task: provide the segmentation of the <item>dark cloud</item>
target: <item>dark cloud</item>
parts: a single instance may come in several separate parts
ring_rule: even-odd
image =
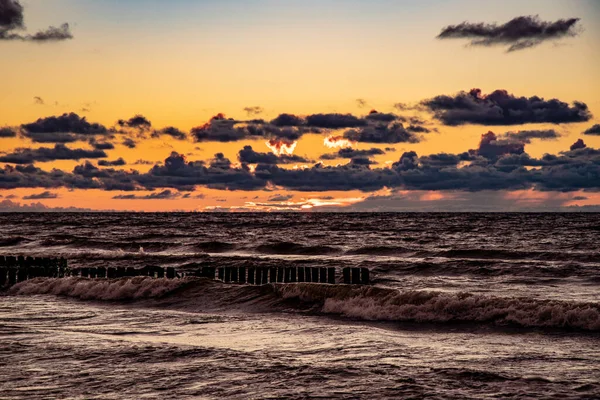
[[[211,141],[226,142],[230,142],[242,140],[247,137],[247,133],[245,129],[236,127],[237,121],[226,118],[224,114],[219,114],[211,118],[209,122],[201,126],[197,127],[191,129],[191,133],[195,140],[199,142]]]
[[[494,160],[504,155],[511,154],[524,154],[524,144],[518,141],[504,140],[499,140],[495,134],[490,131],[482,136],[479,147],[477,150],[477,154],[489,159]]]
[[[152,133],[152,137],[159,137],[162,135],[166,135],[178,140],[186,140],[187,138],[187,134],[177,128],[173,127],[166,127],[159,131],[155,131]]]
[[[130,194],[132,195],[118,195],[113,197],[113,199],[130,200],[173,200],[178,198],[182,195],[167,189],[161,192],[148,194],[150,195],[141,196]]]
[[[120,119],[116,124],[124,128],[132,128],[141,130],[145,130],[150,129],[152,125],[150,121],[142,115],[138,114],[133,117],[127,120]]]
[[[459,24],[445,27],[437,37],[439,39],[468,39],[471,46],[508,46],[507,52],[516,51],[534,47],[546,41],[555,40],[567,37],[574,37],[580,32],[575,28],[580,18],[561,19],[553,22],[543,21],[537,16],[519,16],[501,25],[493,24],[463,22]]]
[[[285,114],[281,114],[273,120],[272,119],[271,124],[277,127],[296,127],[304,125],[305,121],[302,118],[292,114],[287,114],[283,113]]]
[[[111,150],[115,148],[115,147],[112,143],[108,142],[98,142],[94,139],[93,139],[88,142],[97,150]]]
[[[366,150],[359,150],[351,148],[341,148],[338,152],[329,154],[324,154],[319,158],[326,160],[330,160],[342,158],[351,159],[361,157],[368,157],[376,155],[380,155],[385,154],[385,151],[377,148],[373,148]]]
[[[23,7],[18,0],[0,0],[0,40],[13,40],[24,41],[41,42],[60,41],[73,38],[68,24],[63,24],[59,27],[51,26],[45,30],[40,31],[32,35],[16,33],[16,31],[25,29],[24,20],[24,11]]]
[[[306,119],[306,125],[313,127],[328,129],[333,129],[352,128],[364,126],[366,125],[366,121],[351,114],[341,114],[336,113],[332,114],[317,114],[309,115]]]
[[[587,148],[587,146],[582,139],[578,139],[572,146],[571,144],[570,150],[573,151],[581,149]]]
[[[133,164],[136,165],[154,165],[154,162],[147,160],[139,159]]]
[[[583,134],[590,135],[600,135],[600,124],[596,124],[594,125],[585,131],[584,130]]]
[[[24,200],[32,200],[51,199],[55,199],[59,197],[58,194],[47,191],[44,191],[44,192],[23,197]]]
[[[258,106],[248,106],[250,107],[246,107],[243,109],[247,114],[247,115],[251,117],[259,115],[263,113],[264,111],[264,109],[262,107]]]
[[[45,103],[44,101],[41,97],[37,96],[36,96],[32,99],[34,99],[34,104],[39,105],[45,105]]]
[[[104,151],[100,150],[71,149],[62,144],[58,144],[53,148],[44,148],[44,147],[36,149],[20,148],[14,152],[0,157],[0,162],[20,164],[30,164],[36,162],[47,162],[57,160],[70,160],[91,159],[104,158],[108,156]]]
[[[119,158],[116,160],[112,161],[104,160],[100,160],[98,163],[99,166],[109,167],[114,166],[123,166],[127,164],[123,158]]]
[[[291,200],[294,196],[290,194],[291,195],[285,195],[279,194],[281,195],[275,195],[269,198],[268,201],[271,202],[285,202]]]
[[[81,135],[76,135],[68,133],[62,132],[28,132],[23,134],[23,136],[28,138],[35,143],[72,143],[77,141],[81,139]]]
[[[137,142],[131,138],[124,138],[121,144],[131,149],[133,149],[137,147]]]
[[[500,138],[515,141],[519,141],[526,144],[530,144],[532,139],[551,140],[557,140],[560,136],[555,130],[549,129],[551,130],[526,130],[515,132],[508,132],[501,136]]]
[[[400,118],[396,115],[392,113],[380,113],[375,110],[373,110],[364,118],[368,121],[379,122],[383,122],[390,123]]]
[[[387,143],[391,144],[398,143],[415,143],[419,142],[419,138],[405,129],[402,123],[396,122],[389,125],[382,124],[373,126],[371,125],[355,130],[350,130],[344,133],[344,137],[347,139],[358,142],[371,143]]]
[[[4,127],[0,128],[0,138],[7,138],[16,137],[17,132],[13,129],[8,127]]]
[[[480,89],[473,89],[468,92],[461,92],[454,96],[441,95],[421,102],[422,106],[434,113],[435,118],[447,125],[453,126],[467,124],[492,125],[517,125],[531,123],[552,123],[556,124],[582,122],[588,121],[592,116],[586,104],[581,102],[574,102],[572,106],[557,99],[546,100],[537,96],[529,97],[517,97],[504,90],[497,90],[488,95],[483,95]]]
[[[238,154],[238,158],[240,162],[248,164],[280,164],[301,163],[305,163],[310,161],[300,156],[295,155],[291,155],[283,154],[278,156],[272,153],[263,153],[254,151],[251,146],[245,146]]]
[[[431,130],[423,126],[410,124],[406,129],[407,131],[415,133],[430,133],[431,131]]]
[[[41,138],[45,138],[49,140],[53,134],[60,134],[56,136],[57,140],[61,140],[69,136],[65,134],[94,135],[104,135],[108,133],[107,128],[100,124],[87,122],[86,117],[81,117],[75,113],[65,114],[58,116],[53,116],[39,119],[35,122],[21,125],[23,135],[30,138],[35,141]]]

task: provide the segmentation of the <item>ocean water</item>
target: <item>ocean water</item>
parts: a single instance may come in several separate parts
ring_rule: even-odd
[[[303,284],[239,285],[194,278],[167,280],[137,277],[114,280],[92,280],[83,278],[37,279],[17,284],[0,295],[0,398],[161,398],[446,398],[450,399],[509,398],[600,398],[600,214],[0,214],[0,255],[65,256],[73,268],[85,266],[174,266],[180,271],[191,271],[201,265],[369,267],[375,280],[371,286]]]

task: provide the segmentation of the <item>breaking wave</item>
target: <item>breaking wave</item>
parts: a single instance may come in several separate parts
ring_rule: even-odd
[[[310,312],[325,315],[332,315],[361,320],[442,324],[461,323],[542,329],[561,329],[600,332],[600,304],[539,299],[527,297],[497,297],[476,295],[469,293],[452,293],[429,291],[403,291],[369,286],[300,284],[276,284],[261,286],[225,284],[204,279],[190,278],[172,280],[138,277],[113,280],[97,280],[82,278],[48,279],[36,279],[17,284],[9,290],[9,294],[18,295],[46,294],[72,297],[84,300],[128,300],[161,299],[163,306],[182,308],[189,310],[206,310],[211,306],[255,312],[275,311]]]
[[[256,247],[256,251],[260,253],[269,254],[294,255],[321,255],[336,254],[341,252],[341,250],[337,248],[325,245],[311,246],[307,246],[292,242],[277,242],[273,243],[265,244]]]

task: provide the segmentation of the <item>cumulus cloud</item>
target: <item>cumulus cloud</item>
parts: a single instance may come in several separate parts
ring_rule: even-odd
[[[490,125],[517,125],[531,123],[550,123],[554,124],[584,122],[589,120],[592,116],[586,104],[577,101],[570,105],[557,99],[546,100],[537,96],[529,97],[517,97],[504,90],[497,90],[488,95],[482,94],[481,89],[473,89],[468,92],[461,92],[453,96],[442,95],[420,102],[423,107],[433,113],[435,118],[447,125],[452,126],[467,124]]]
[[[501,134],[501,138],[509,140],[518,141],[528,144],[531,143],[531,139],[549,140],[555,140],[561,137],[554,129],[550,129],[548,130],[526,130],[515,132],[508,132],[502,135]]]
[[[128,200],[173,200],[178,198],[182,195],[177,192],[174,192],[170,190],[166,190],[156,193],[152,193],[147,195],[141,196],[132,194],[128,195],[118,195],[113,197],[113,199]]]
[[[74,38],[70,30],[69,24],[65,23],[57,27],[51,26],[46,29],[33,34],[22,34],[17,31],[25,30],[24,17],[24,9],[19,0],[0,0],[0,40],[27,41],[40,43],[65,40]]]
[[[587,146],[582,139],[578,139],[574,144],[570,146],[570,150],[573,151],[587,148]]]
[[[107,167],[116,166],[123,166],[127,164],[123,158],[117,158],[119,159],[113,161],[103,160],[98,161],[98,165],[101,166]]]
[[[251,146],[245,146],[238,154],[238,158],[240,162],[250,164],[279,164],[302,163],[306,163],[310,161],[300,156],[289,154],[283,154],[277,155],[273,153],[263,153],[254,151]]]
[[[285,202],[290,200],[293,199],[294,196],[290,194],[291,195],[287,195],[279,194],[281,195],[276,195],[272,196],[267,200],[270,202]]]
[[[40,118],[34,122],[21,125],[22,135],[37,143],[69,143],[84,139],[87,137],[98,135],[105,135],[109,133],[108,129],[101,124],[88,122],[86,117],[81,117],[75,113],[66,113],[60,116],[52,116],[44,118]]]
[[[159,131],[155,131],[152,133],[152,137],[156,138],[161,136],[162,135],[166,135],[171,137],[177,140],[186,140],[187,138],[187,134],[177,128],[170,126],[172,127],[167,127],[160,130]]]
[[[145,117],[142,115],[138,114],[127,120],[121,119],[117,121],[117,125],[123,128],[130,128],[142,130],[149,130],[152,126],[151,122]]]
[[[277,127],[289,127],[291,126],[296,127],[304,125],[305,122],[303,118],[297,116],[292,114],[288,114],[284,113],[285,114],[281,114],[273,120],[272,119],[271,124]]]
[[[1,129],[0,127],[0,138],[7,138],[16,137],[17,133],[16,132],[13,128],[6,127],[2,127]]]
[[[334,113],[332,114],[317,114],[309,115],[306,119],[306,125],[313,127],[328,129],[336,129],[360,127],[366,125],[366,121],[351,114],[344,114]]]
[[[137,147],[137,142],[131,138],[127,138],[129,137],[125,138],[124,138],[121,144],[126,147],[133,149]]]
[[[520,16],[500,25],[494,24],[463,22],[457,25],[446,26],[436,38],[441,39],[468,39],[471,46],[508,46],[507,51],[511,52],[531,48],[539,45],[543,42],[577,36],[579,32],[577,26],[579,18],[560,19],[556,21],[543,21],[537,16]]]
[[[350,159],[362,157],[363,158],[372,156],[385,154],[385,151],[377,148],[373,148],[366,150],[361,150],[350,148],[343,148],[335,153],[325,154],[320,157],[321,159],[328,160],[338,159],[341,158]]]
[[[91,159],[104,158],[108,156],[103,150],[71,149],[62,144],[58,144],[53,148],[46,148],[44,147],[35,149],[23,148],[16,149],[13,153],[10,153],[0,157],[0,162],[20,164],[31,164],[35,162],[46,162],[58,160],[70,160]]]
[[[600,124],[596,124],[594,125],[585,131],[583,133],[587,135],[600,135]]]
[[[349,140],[357,142],[372,143],[386,143],[390,144],[401,143],[416,143],[420,141],[420,139],[412,133],[405,129],[402,123],[395,122],[389,125],[383,124],[366,126],[362,128],[348,131],[344,133],[344,137]]]
[[[24,200],[32,200],[51,199],[55,199],[59,197],[58,194],[47,191],[44,191],[44,192],[23,197]]]

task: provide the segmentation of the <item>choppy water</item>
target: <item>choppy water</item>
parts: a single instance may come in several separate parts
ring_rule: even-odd
[[[0,298],[0,398],[308,398],[600,398],[600,215],[596,214],[28,214],[0,214],[0,255],[65,256],[73,267],[94,265],[135,266],[158,264],[192,270],[198,265],[254,265],[367,266],[374,272],[374,287],[302,284],[255,286],[230,285],[190,278],[172,281],[138,278],[109,281],[78,279],[40,279],[21,283]]]

